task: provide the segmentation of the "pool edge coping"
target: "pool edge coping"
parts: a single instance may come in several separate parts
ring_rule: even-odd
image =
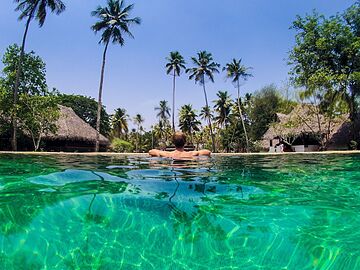
[[[63,155],[87,156],[134,156],[145,157],[143,156],[149,157],[148,153],[125,153],[103,152],[98,153],[96,152],[87,152],[83,153],[63,152],[26,152],[22,151],[20,152],[4,151],[0,151],[0,155],[6,154],[17,155]],[[212,156],[266,156],[289,155],[313,155],[313,154],[317,155],[340,154],[360,154],[360,150],[341,150],[339,151],[327,151],[305,152],[294,152],[272,153],[267,152],[251,153],[212,153]]]

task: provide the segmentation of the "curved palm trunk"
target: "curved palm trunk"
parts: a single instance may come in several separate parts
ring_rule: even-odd
[[[101,118],[102,100],[102,91],[103,85],[104,73],[106,58],[106,54],[109,43],[110,40],[108,40],[105,46],[105,48],[103,54],[102,63],[101,74],[99,90],[98,101],[97,117],[96,126],[96,137],[95,152],[97,152],[99,151],[99,147],[100,129]]]
[[[189,128],[190,138],[191,146],[193,143],[193,134],[191,126]]]
[[[24,55],[26,39],[29,27],[31,21],[33,16],[32,15],[34,11],[34,9],[33,9],[30,14],[27,20],[24,34],[23,36],[21,50],[19,59],[17,67],[15,85],[13,91],[13,103],[14,111],[12,117],[12,124],[13,126],[11,143],[13,151],[17,151],[17,127],[16,112],[16,108],[18,96],[18,91],[20,83],[21,72],[23,59]]]
[[[141,134],[141,126],[139,123],[137,131],[137,141],[136,152],[138,153],[140,152],[142,147]]]
[[[246,129],[244,121],[242,112],[241,108],[240,99],[240,86],[239,81],[237,81],[238,93],[237,92],[238,96],[238,107],[239,111],[242,124],[246,140],[246,144],[247,146],[246,151],[249,152],[249,143]]]
[[[208,117],[208,122],[210,130],[211,137],[212,143],[212,152],[216,152],[215,144],[215,140],[213,132],[212,125],[210,117]],[[207,109],[208,107],[209,109],[207,95],[206,91],[204,77],[203,79],[203,88],[205,99]]]
[[[175,75],[175,70],[174,68],[173,81],[173,101],[172,108],[173,106],[172,111],[172,128],[174,133],[175,131],[175,122],[174,118],[175,110],[175,86],[176,78],[175,80],[176,74]]]

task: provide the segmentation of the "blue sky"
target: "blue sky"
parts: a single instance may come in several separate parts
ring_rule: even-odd
[[[289,0],[225,0],[221,1],[211,0],[128,0],[126,4],[135,3],[133,14],[142,18],[142,25],[131,28],[136,39],[127,39],[124,47],[111,45],[108,52],[104,86],[103,101],[109,113],[119,107],[126,108],[131,117],[140,112],[146,120],[144,126],[149,127],[156,121],[154,107],[163,99],[168,100],[171,105],[172,80],[165,72],[164,66],[166,62],[165,57],[173,50],[179,50],[191,67],[190,57],[195,55],[199,50],[206,50],[212,53],[215,61],[223,66],[233,58],[242,58],[245,66],[251,66],[254,77],[249,79],[242,87],[242,93],[255,91],[266,85],[273,83],[281,87],[286,83],[288,76],[287,55],[294,43],[295,32],[289,28],[296,16],[311,13],[313,9],[326,15],[333,15],[344,10],[356,1],[352,0],[305,0],[301,1]],[[49,14],[43,28],[39,29],[36,21],[31,24],[27,41],[26,50],[34,50],[47,63],[47,80],[49,87],[55,87],[65,93],[71,93],[97,97],[103,48],[98,42],[100,35],[95,35],[89,27],[96,21],[89,14],[99,5],[104,5],[106,0],[63,0],[67,7],[66,11],[59,16]],[[24,22],[17,21],[18,13],[14,12],[15,4],[11,1],[2,0],[0,6],[0,56],[9,44],[20,43],[24,29]],[[177,81],[177,110],[182,104],[191,103],[198,111],[205,104],[202,89],[183,74]],[[235,98],[236,92],[229,80],[226,82],[224,72],[215,76],[215,83],[207,85],[209,100],[215,100],[217,90],[228,90]]]

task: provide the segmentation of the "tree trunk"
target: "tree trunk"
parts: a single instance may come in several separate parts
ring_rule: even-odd
[[[208,122],[211,136],[212,144],[212,152],[216,152],[215,144],[215,140],[213,132],[212,125],[210,117],[208,117]],[[209,109],[207,95],[205,85],[204,74],[203,76],[203,88],[205,99],[207,109],[208,107]]]
[[[189,129],[190,138],[191,146],[193,143],[193,137],[191,125]]]
[[[136,151],[138,154],[140,147],[140,129],[138,126],[137,140],[137,151]]]
[[[175,70],[174,68],[173,81],[173,101],[172,108],[173,106],[172,113],[172,124],[173,132],[175,132],[175,119],[174,121],[175,116],[174,118],[175,112],[175,87],[176,77]]]
[[[357,140],[357,136],[356,134],[357,124],[356,126],[358,115],[358,111],[357,113],[355,102],[356,104],[355,97],[355,93],[356,89],[352,89],[356,87],[354,86],[349,86],[351,87],[350,92],[351,92],[349,106],[350,111],[349,116],[351,123],[351,136],[352,140]]]
[[[153,127],[151,132],[152,136],[152,149],[154,149],[154,138]]]
[[[237,82],[238,91],[237,95],[238,93],[238,106],[241,120],[245,136],[246,140],[246,146],[247,144],[246,152],[249,152],[249,142],[246,129],[244,122],[244,121],[241,108],[240,97],[240,88],[239,79]]]
[[[37,140],[35,148],[35,152],[39,150],[40,144],[42,137],[40,134],[39,137]]]
[[[26,39],[30,23],[31,22],[34,9],[33,9],[29,15],[29,16],[26,23],[25,31],[23,36],[21,50],[17,68],[16,75],[15,85],[13,91],[13,103],[14,111],[12,117],[12,124],[13,126],[11,143],[13,151],[17,151],[17,119],[16,114],[17,110],[16,105],[17,107],[18,91],[20,83],[21,71],[22,67],[22,63],[24,55]]]
[[[101,118],[102,102],[102,92],[104,76],[105,63],[106,59],[106,54],[110,39],[109,39],[106,44],[105,47],[103,54],[102,63],[101,74],[99,90],[98,99],[97,119],[96,124],[96,139],[95,152],[97,152],[99,151],[99,147],[100,129]]]

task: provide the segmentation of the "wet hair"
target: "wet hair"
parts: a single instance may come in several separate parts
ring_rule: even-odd
[[[180,148],[184,147],[184,146],[186,143],[186,137],[184,133],[180,132],[175,132],[173,136],[173,142],[176,148]]]

